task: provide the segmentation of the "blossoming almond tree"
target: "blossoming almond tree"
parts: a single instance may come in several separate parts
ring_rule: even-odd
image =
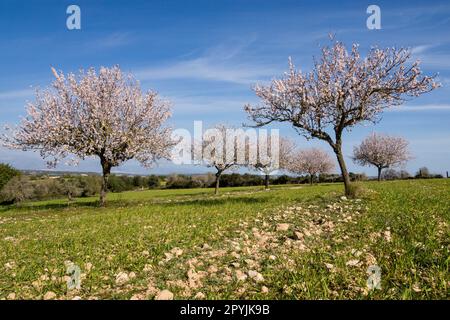
[[[283,77],[266,86],[257,85],[254,89],[255,93],[263,102],[258,106],[245,105],[245,109],[257,126],[263,126],[275,121],[291,123],[297,131],[308,139],[315,138],[326,141],[332,148],[337,158],[344,181],[346,195],[350,195],[350,180],[342,151],[343,135],[344,129],[350,129],[356,125],[365,122],[377,122],[382,111],[390,107],[402,104],[407,97],[415,97],[432,90],[439,86],[432,77],[422,75],[418,61],[409,64],[412,52],[407,49],[386,48],[386,49],[372,48],[364,59],[360,56],[358,45],[354,44],[349,53],[342,42],[335,42],[332,47],[326,46],[322,49],[322,54],[319,60],[315,61],[313,70],[308,73],[297,71],[291,61],[289,61],[290,71]]]
[[[301,174],[308,174],[310,178],[310,183],[312,186],[314,177],[318,174],[330,173],[334,169],[335,165],[334,161],[332,159],[327,152],[320,149],[314,148],[296,151],[292,156],[288,166],[288,170],[294,173]]]
[[[43,91],[37,91],[35,102],[28,104],[27,116],[11,134],[3,136],[3,144],[8,147],[26,150],[38,150],[43,158],[52,158],[48,165],[56,165],[57,161],[72,155],[75,161],[92,156],[98,157],[102,166],[103,180],[100,196],[100,205],[105,205],[108,179],[112,168],[134,158],[146,167],[152,165],[156,159],[169,157],[169,149],[173,144],[170,138],[171,129],[163,125],[170,116],[170,109],[167,102],[159,100],[155,92],[142,93],[139,83],[130,75],[123,74],[118,66],[110,68],[103,67],[97,72],[92,68],[77,75],[70,73],[66,75],[51,68],[55,78],[51,88]]]
[[[223,173],[228,170],[236,169],[238,165],[236,149],[237,147],[234,140],[227,142],[227,132],[234,129],[223,124],[218,124],[213,128],[206,130],[201,141],[194,141],[193,151],[193,157],[196,163],[214,168],[216,170],[215,177],[215,194],[219,194],[220,179]]]
[[[373,133],[363,140],[360,145],[354,147],[353,156],[354,162],[363,166],[372,165],[378,168],[378,181],[381,181],[381,174],[383,169],[395,166],[404,165],[411,157],[408,148],[408,141],[401,137],[396,137]]]
[[[268,143],[263,145],[268,149],[267,157],[263,157],[261,154],[261,146],[256,147],[258,154],[256,162],[254,164],[250,164],[252,167],[262,173],[265,177],[264,183],[266,191],[268,190],[270,181],[270,175],[278,170],[283,169],[287,169],[290,160],[291,160],[293,151],[295,150],[295,143],[291,140],[287,138],[280,138],[278,142],[278,152],[273,152],[272,147],[272,142],[269,136],[268,138]],[[276,156],[279,159],[275,159]]]

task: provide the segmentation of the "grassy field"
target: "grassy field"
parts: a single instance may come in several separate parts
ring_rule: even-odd
[[[152,299],[165,289],[171,291],[177,299],[449,299],[450,283],[449,263],[450,239],[450,179],[384,182],[367,182],[361,186],[367,190],[360,199],[341,199],[343,186],[339,184],[308,186],[276,187],[267,192],[257,188],[224,188],[218,197],[209,189],[161,190],[110,194],[107,208],[96,208],[96,199],[80,199],[69,205],[63,200],[30,203],[19,206],[0,207],[0,299]],[[68,290],[66,268],[72,263],[80,267],[82,280],[80,289]],[[371,264],[381,267],[381,289],[369,290],[367,286],[368,268]]]

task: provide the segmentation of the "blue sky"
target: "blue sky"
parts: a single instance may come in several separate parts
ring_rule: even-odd
[[[0,124],[14,124],[23,116],[25,102],[33,100],[33,87],[45,88],[52,80],[51,65],[66,72],[90,67],[108,66],[119,64],[123,70],[133,72],[145,89],[154,89],[173,103],[173,116],[170,121],[175,128],[193,129],[193,120],[203,120],[206,125],[222,122],[239,125],[246,121],[243,104],[258,102],[250,87],[256,83],[264,83],[286,71],[288,57],[291,56],[296,66],[306,71],[310,69],[313,56],[318,56],[320,46],[328,43],[328,33],[335,33],[337,39],[349,44],[359,42],[362,52],[374,45],[411,47],[415,58],[421,59],[423,70],[429,74],[438,73],[442,88],[407,103],[401,108],[385,113],[380,124],[357,127],[345,135],[344,150],[350,170],[374,175],[375,169],[355,166],[349,158],[353,147],[372,131],[403,136],[409,140],[414,158],[405,168],[414,173],[421,166],[428,166],[432,172],[443,173],[450,170],[450,3],[446,1],[319,1],[211,0],[173,1],[168,0],[136,1],[41,1],[2,0],[0,6]],[[45,162],[35,153],[0,149],[0,162],[7,162],[21,169],[45,169]],[[150,171],[131,161],[116,171],[137,173],[204,172],[205,168],[179,167],[163,162]],[[66,9],[71,3],[81,7],[81,30],[69,31],[66,27]],[[381,30],[369,30],[366,26],[366,9],[371,3],[381,7]],[[325,143],[318,141],[307,141],[286,125],[277,125],[283,135],[294,138],[300,147],[318,146],[332,152]],[[86,160],[76,168],[62,166],[58,169],[99,171],[98,160]]]

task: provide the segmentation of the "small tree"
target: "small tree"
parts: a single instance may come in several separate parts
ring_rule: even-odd
[[[117,166],[130,159],[137,159],[143,166],[150,166],[156,159],[168,157],[169,149],[173,144],[170,138],[171,130],[163,125],[170,115],[168,103],[159,100],[156,93],[150,91],[143,95],[139,83],[130,75],[124,75],[116,65],[111,68],[101,67],[98,73],[92,68],[86,72],[80,71],[79,77],[71,73],[66,75],[51,68],[56,79],[49,90],[36,92],[36,101],[28,105],[27,116],[11,136],[3,136],[4,143],[7,147],[25,150],[38,150],[43,158],[53,157],[48,165],[56,165],[57,161],[70,155],[75,155],[75,161],[95,155],[100,161],[103,177],[100,198],[100,205],[105,205],[108,180],[112,168]]]
[[[364,122],[377,122],[382,111],[390,107],[402,104],[408,96],[414,97],[430,91],[438,86],[433,77],[422,76],[418,61],[408,66],[411,55],[411,50],[390,48],[386,49],[372,48],[364,59],[360,57],[358,45],[354,44],[349,53],[341,42],[337,42],[331,47],[323,47],[321,58],[314,63],[314,69],[309,73],[298,72],[290,60],[290,70],[283,78],[274,80],[267,86],[257,85],[254,89],[257,96],[261,98],[263,104],[255,107],[248,105],[244,108],[257,126],[263,126],[273,122],[289,122],[302,135],[308,138],[316,138],[326,141],[332,148],[337,158],[345,184],[346,196],[351,194],[349,176],[342,151],[343,135],[344,129],[349,129]]]
[[[429,178],[431,176],[428,168],[426,167],[420,167],[418,171],[415,176],[417,178]]]
[[[257,170],[264,174],[264,181],[265,189],[268,190],[270,181],[270,175],[278,170],[283,169],[288,169],[288,164],[292,157],[292,154],[295,149],[295,144],[292,140],[285,138],[280,138],[279,143],[278,154],[273,153],[271,149],[271,143],[270,136],[268,141],[267,146],[269,150],[267,159],[263,159],[260,155],[260,148],[257,148],[258,152],[258,155],[256,163],[250,165]],[[275,159],[276,155],[279,159]]]
[[[382,176],[382,170],[396,166],[404,165],[411,157],[408,150],[408,142],[403,138],[373,133],[363,140],[359,146],[355,146],[353,152],[353,161],[358,164],[363,166],[372,165],[378,168],[378,181],[380,181]]]
[[[228,170],[236,169],[238,165],[236,157],[236,145],[227,143],[227,130],[235,130],[222,124],[218,124],[214,128],[207,130],[203,136],[203,140],[201,143],[197,141],[193,143],[199,145],[197,148],[194,144],[194,150],[198,148],[201,154],[198,154],[194,151],[194,159],[203,165],[214,168],[216,170],[215,177],[215,189],[214,193],[217,195],[219,193],[220,179],[223,173]]]
[[[312,186],[314,177],[318,174],[322,174],[329,173],[334,169],[335,165],[328,153],[320,149],[314,148],[309,149],[299,150],[293,155],[288,167],[291,172],[298,174],[308,174],[309,176],[310,183]]]

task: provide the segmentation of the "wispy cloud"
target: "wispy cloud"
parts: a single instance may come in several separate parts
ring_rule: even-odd
[[[412,48],[412,54],[420,54],[424,53],[430,49],[434,47],[435,47],[435,45],[431,45],[427,44],[428,45],[419,45]]]
[[[95,41],[95,45],[99,47],[109,48],[122,46],[125,45],[129,44],[135,40],[135,38],[131,33],[127,32],[115,32],[113,33],[108,35],[102,38],[100,38]]]
[[[216,97],[212,97],[198,96],[196,97],[176,97],[171,99],[173,106],[174,114],[180,115],[190,115],[221,114],[228,114],[238,112],[243,110],[244,105],[250,102],[244,98]]]
[[[198,57],[168,64],[164,66],[143,68],[135,72],[136,77],[142,81],[160,79],[189,79],[204,80],[221,81],[247,85],[266,79],[274,74],[278,74],[279,70],[265,64],[258,64],[248,59],[244,59],[239,55],[255,40],[251,40],[243,44],[233,45],[223,44],[210,49],[204,54]]]
[[[426,105],[406,106],[397,106],[392,108],[387,111],[391,112],[412,112],[433,111],[450,111],[450,105],[444,104],[428,104]]]

